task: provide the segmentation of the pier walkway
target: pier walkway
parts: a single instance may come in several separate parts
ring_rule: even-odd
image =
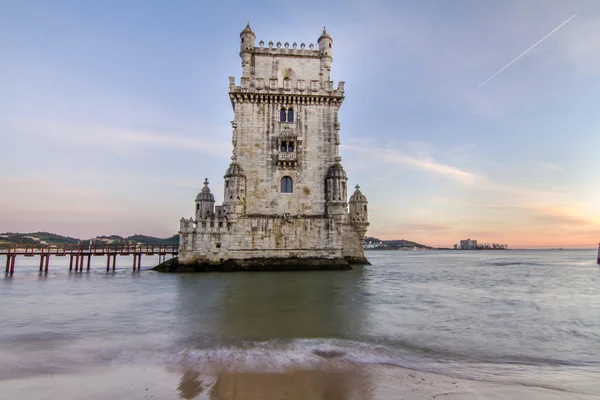
[[[70,257],[69,270],[83,271],[85,261],[88,271],[91,265],[91,258],[97,256],[106,256],[106,272],[111,269],[115,270],[117,256],[133,256],[133,270],[140,270],[142,255],[159,255],[159,263],[165,261],[168,254],[174,257],[178,255],[178,245],[152,245],[134,244],[116,245],[95,244],[91,245],[13,245],[0,247],[0,256],[6,255],[6,263],[5,274],[10,275],[14,274],[16,260],[17,256],[30,257],[40,257],[39,271],[48,271],[51,257]]]

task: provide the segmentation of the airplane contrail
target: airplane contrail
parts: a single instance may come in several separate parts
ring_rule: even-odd
[[[526,54],[558,30],[565,25],[579,14],[578,12],[572,16],[549,33],[518,56],[487,79],[478,85],[477,88],[480,88],[507,68]]]

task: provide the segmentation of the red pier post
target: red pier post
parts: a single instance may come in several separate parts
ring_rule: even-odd
[[[138,260],[138,270],[142,269],[141,268],[141,263],[142,255],[141,253],[137,256],[139,257]]]
[[[45,254],[44,256],[43,250],[42,248],[42,252],[40,256],[40,262],[39,271],[41,272],[43,270],[44,260]]]
[[[47,274],[48,271],[49,265],[50,254],[47,254],[46,257],[45,265],[44,270]]]
[[[6,267],[5,273],[8,274],[12,274],[14,270],[14,258],[16,258],[16,252],[13,254],[7,254]]]
[[[80,262],[79,271],[81,272],[83,271],[84,257],[83,253],[82,253],[80,258]]]
[[[116,252],[114,255],[113,253],[113,258],[112,267],[113,271],[115,270],[116,266],[116,254],[117,256]]]
[[[71,252],[70,256],[69,271],[71,271],[73,267],[73,255]]]
[[[106,271],[108,272],[110,268],[110,254],[107,253],[107,258]]]
[[[87,269],[88,271],[90,270],[91,260],[91,254],[88,255],[87,265]]]
[[[133,266],[132,270],[135,271],[136,269],[137,255],[135,252],[133,255]]]

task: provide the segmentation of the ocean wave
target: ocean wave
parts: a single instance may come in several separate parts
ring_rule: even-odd
[[[333,365],[340,367],[352,364],[391,364],[414,369],[421,359],[406,353],[400,356],[398,352],[384,346],[360,342],[335,339],[296,339],[285,341],[246,342],[240,346],[227,346],[214,348],[185,350],[182,354],[182,362],[201,368],[212,367],[250,371],[256,370],[265,371],[280,371],[287,368],[320,368]]]
[[[469,370],[476,365],[504,366],[508,368],[533,367],[599,367],[598,363],[584,362],[527,356],[482,356],[471,355],[467,356],[415,347],[409,348],[337,339],[296,339],[285,341],[276,340],[260,342],[245,342],[241,345],[233,345],[202,349],[188,349],[180,353],[180,361],[190,366],[201,368],[219,368],[246,371],[279,371],[289,368],[322,368],[330,366],[341,367],[359,364],[370,364],[389,365],[432,372],[447,373],[449,369],[455,369],[460,365]]]

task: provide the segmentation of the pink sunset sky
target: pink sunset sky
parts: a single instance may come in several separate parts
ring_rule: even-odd
[[[194,199],[207,176],[218,203],[222,200],[223,178],[231,153],[231,107],[228,97],[228,76],[239,78],[241,71],[238,49],[239,33],[249,19],[258,40],[315,43],[325,24],[334,41],[332,78],[346,82],[346,99],[340,110],[342,157],[351,188],[358,183],[370,202],[370,235],[384,239],[406,239],[433,246],[449,246],[467,237],[484,242],[506,243],[511,247],[595,247],[600,240],[600,115],[598,111],[600,87],[600,2],[570,1],[439,2],[316,2],[301,9],[277,3],[278,13],[246,2],[203,4],[199,2],[158,3],[114,2],[80,3],[6,2],[0,14],[0,232],[48,231],[84,239],[103,234],[169,236],[177,233],[180,218],[193,215]]]

